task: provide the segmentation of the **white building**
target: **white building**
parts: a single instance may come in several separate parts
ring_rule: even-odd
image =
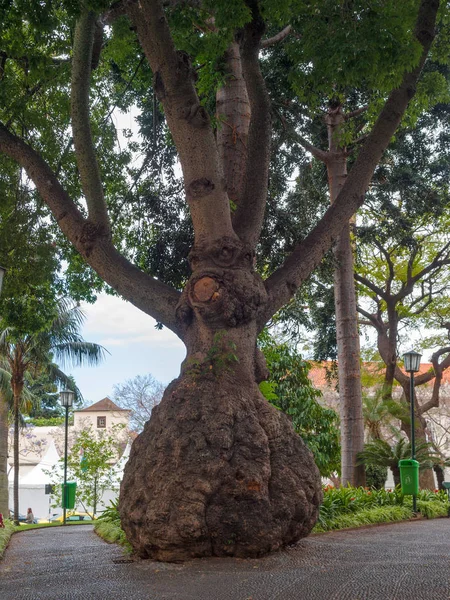
[[[74,428],[79,429],[91,426],[93,430],[110,429],[117,425],[127,428],[129,423],[130,410],[122,409],[113,402],[109,398],[105,398],[90,406],[82,409],[74,410]]]
[[[26,514],[27,508],[32,506],[35,517],[39,519],[48,519],[50,509],[49,496],[45,494],[45,486],[50,483],[50,477],[46,474],[46,470],[50,470],[64,454],[64,444],[65,430],[64,425],[43,427],[28,426],[21,430],[19,440],[19,514]],[[122,455],[116,465],[112,464],[113,469],[122,472],[129,455],[130,441],[133,437],[128,428],[130,411],[122,409],[108,398],[105,398],[88,407],[74,411],[74,424],[68,427],[68,440],[69,450],[76,437],[77,431],[88,428],[100,434],[113,431],[120,443]],[[10,430],[9,451],[9,502],[11,510],[13,505],[13,441],[12,430]],[[115,492],[105,494],[104,505],[116,496]]]

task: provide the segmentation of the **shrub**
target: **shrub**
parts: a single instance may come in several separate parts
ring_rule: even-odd
[[[109,505],[97,520],[94,526],[95,532],[108,543],[116,543],[123,546],[127,552],[132,553],[132,548],[127,539],[125,533],[121,528],[120,515],[118,509],[118,500],[114,501],[111,501]]]
[[[365,466],[366,478],[366,482],[368,487],[376,489],[383,489],[387,478],[387,474],[388,470],[387,467],[370,464]]]
[[[320,509],[317,525],[313,531],[324,531],[349,527],[354,527],[371,523],[388,522],[410,518],[412,514],[412,497],[403,495],[399,485],[394,490],[358,488],[347,487],[343,488],[336,488],[328,487],[324,489],[323,503]],[[447,516],[449,505],[445,491],[438,491],[420,490],[418,497],[418,508],[422,514],[428,518],[433,518],[441,516]]]
[[[15,527],[12,521],[6,519],[4,523],[5,524],[5,528],[0,528],[0,558],[2,557],[5,550],[7,546],[11,536],[15,532]]]

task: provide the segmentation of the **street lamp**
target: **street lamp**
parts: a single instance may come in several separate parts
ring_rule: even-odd
[[[64,390],[60,392],[60,398],[61,404],[65,409],[65,442],[64,465],[64,477],[63,492],[62,496],[63,500],[63,524],[66,524],[67,493],[67,465],[68,443],[68,415],[69,409],[73,404],[74,397],[75,395],[73,391],[69,390]]]
[[[410,407],[411,429],[411,459],[415,461],[415,409],[414,386],[414,373],[419,372],[420,364],[421,354],[412,350],[405,353],[403,356],[405,370],[410,374]],[[413,511],[417,513],[417,497],[413,494]]]

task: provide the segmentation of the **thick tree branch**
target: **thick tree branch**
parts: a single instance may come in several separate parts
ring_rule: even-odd
[[[365,105],[361,107],[344,115],[344,119],[347,121],[360,115],[367,111],[369,105]]]
[[[267,279],[266,286],[269,296],[269,302],[260,322],[260,327],[293,296],[299,287],[313,271],[351,217],[362,204],[374,170],[397,128],[406,109],[415,92],[417,82],[435,35],[435,23],[439,0],[421,0],[415,30],[415,37],[422,46],[422,54],[418,65],[410,73],[406,73],[400,86],[392,91],[373,128],[361,150],[349,174],[341,192],[320,221],[307,237],[298,245],[282,266]]]
[[[387,301],[388,296],[383,289],[377,286],[367,278],[356,273],[354,275],[355,280],[373,292],[378,296],[382,298]]]
[[[264,31],[264,23],[258,11],[257,3],[252,1],[248,3],[252,9],[253,17],[251,22],[245,26],[241,43],[241,58],[243,73],[250,102],[251,118],[249,130],[246,177],[244,187],[244,194],[242,200],[239,204],[233,218],[234,229],[240,238],[255,248],[258,241],[263,221],[266,202],[270,154],[271,128],[270,101],[259,64],[259,52],[262,35]]]
[[[130,3],[126,9],[136,28],[140,42],[154,75],[154,89],[164,108],[166,119],[178,151],[183,172],[186,194],[190,209],[197,243],[207,240],[211,241],[226,236],[235,237],[232,227],[230,207],[213,131],[207,112],[200,103],[194,84],[194,73],[187,55],[176,51],[162,6],[158,0],[142,0],[138,4]]]
[[[378,332],[380,329],[380,325],[379,320],[378,320],[376,315],[372,314],[365,310],[360,306],[358,304],[357,309],[357,310],[360,314],[366,318],[366,321],[359,320],[360,324],[364,325],[373,326]]]
[[[230,202],[239,205],[244,195],[244,187],[246,178],[248,142],[248,135],[251,116],[251,112],[247,89],[243,76],[239,43],[233,40],[225,53],[224,60],[226,68],[226,74],[223,85],[216,91],[216,113],[220,124],[216,134],[218,150],[223,170]]]
[[[61,229],[74,246],[98,274],[103,279],[122,296],[136,306],[162,323],[181,337],[182,333],[176,321],[175,311],[180,295],[176,290],[142,272],[119,253],[112,244],[108,235],[89,219],[85,219],[70,198],[47,163],[29,145],[11,133],[0,123],[0,151],[12,158],[23,168],[34,183],[39,193],[48,206]]]
[[[329,159],[330,161],[330,152],[322,150],[314,146],[304,138],[296,132],[291,132],[289,135],[292,139],[296,141],[301,145],[302,145],[304,149],[311,153],[314,158],[323,162],[326,164]]]
[[[99,168],[91,133],[90,123],[89,100],[90,80],[92,57],[92,52],[96,27],[96,14],[90,11],[82,14],[75,27],[72,67],[71,112],[73,137],[78,168],[80,175],[83,191],[85,195],[90,219],[97,226],[102,228],[106,233],[110,231],[109,219],[105,202]]]
[[[282,41],[290,34],[292,30],[292,26],[288,25],[282,30],[279,33],[272,37],[261,41],[260,47],[262,48],[266,48],[276,44]]]

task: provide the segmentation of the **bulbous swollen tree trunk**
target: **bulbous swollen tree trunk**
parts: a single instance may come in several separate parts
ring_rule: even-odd
[[[171,561],[204,556],[258,556],[308,535],[316,521],[322,494],[320,476],[311,454],[284,414],[270,406],[260,393],[257,382],[265,376],[262,357],[256,349],[257,317],[266,300],[265,290],[258,275],[253,272],[253,254],[235,240],[222,239],[220,244],[191,252],[193,273],[178,309],[179,318],[186,326],[187,357],[183,364],[181,376],[168,387],[160,404],[153,410],[151,418],[133,445],[122,483],[119,504],[123,527],[134,549],[142,557]]]

